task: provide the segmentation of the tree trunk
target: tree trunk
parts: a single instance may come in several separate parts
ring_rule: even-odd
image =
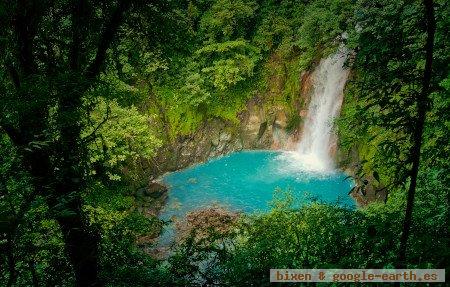
[[[76,283],[77,287],[104,286],[98,279],[98,246],[100,239],[98,232],[94,231],[89,232],[82,220],[82,216],[81,212],[77,212],[77,214],[69,217],[59,218],[58,221],[61,227],[68,255],[73,266]]]
[[[35,150],[25,157],[25,162],[29,169],[34,181],[33,185],[37,193],[47,195],[47,201],[55,216],[61,228],[64,239],[66,251],[74,270],[76,285],[80,287],[98,286],[102,286],[98,279],[98,246],[100,237],[97,231],[89,228],[84,222],[81,208],[82,205],[80,192],[82,188],[81,181],[81,175],[77,173],[80,162],[72,162],[79,157],[76,156],[81,150],[66,142],[61,156],[65,159],[72,159],[70,164],[62,175],[54,174],[51,171],[52,167],[49,154],[43,150]],[[69,135],[75,136],[77,133],[70,132]],[[64,161],[66,165],[71,161]],[[70,154],[67,149],[71,149]],[[61,205],[61,201],[66,203]],[[59,207],[57,210],[55,206]]]
[[[61,130],[59,145],[56,149],[56,153],[61,161],[60,164],[60,170],[57,175],[58,179],[55,188],[55,195],[51,201],[49,206],[54,206],[59,203],[61,208],[56,216],[57,221],[60,225],[63,234],[67,252],[74,269],[76,284],[78,287],[102,286],[98,279],[98,247],[100,240],[99,232],[87,226],[85,222],[82,210],[82,201],[81,194],[85,187],[86,161],[87,149],[86,145],[80,142],[82,116],[80,111],[82,92],[86,89],[82,88],[77,91],[77,87],[83,87],[83,78],[80,78],[81,82],[70,89],[71,93],[66,93],[60,100],[60,107],[58,121]],[[65,203],[61,207],[61,202]]]
[[[425,8],[426,28],[427,37],[425,46],[426,56],[426,61],[423,79],[423,84],[422,89],[417,99],[418,114],[413,137],[414,141],[410,157],[412,162],[412,167],[410,177],[410,183],[407,196],[407,202],[403,226],[403,230],[401,236],[397,268],[406,268],[406,256],[407,246],[412,220],[412,213],[417,182],[420,160],[420,154],[423,132],[425,123],[428,98],[430,91],[430,84],[432,72],[432,65],[434,38],[435,29],[434,8],[433,0],[422,0]]]
[[[23,166],[31,174],[34,193],[45,196],[48,204],[60,226],[65,242],[67,255],[73,267],[77,286],[84,287],[104,285],[98,280],[98,246],[100,239],[99,233],[86,225],[82,211],[82,192],[84,188],[85,174],[86,144],[80,142],[82,96],[95,82],[104,65],[108,49],[112,42],[123,19],[123,14],[131,7],[133,0],[120,0],[109,18],[104,24],[104,30],[100,36],[95,57],[91,63],[83,68],[80,61],[83,48],[84,25],[88,25],[85,20],[86,6],[87,1],[72,1],[73,21],[72,47],[68,50],[70,57],[68,65],[71,70],[71,83],[79,83],[69,87],[66,82],[61,86],[55,98],[59,105],[55,130],[59,130],[59,139],[55,140],[46,134],[46,125],[48,117],[48,108],[45,104],[19,114],[18,128],[6,124],[2,126],[16,146],[21,149]],[[33,103],[38,95],[21,88],[21,81],[26,82],[30,77],[40,73],[34,58],[33,45],[40,18],[46,9],[37,9],[39,1],[19,1],[12,21],[17,43],[17,63],[21,69],[15,70],[13,64],[7,66],[11,79],[22,98]],[[32,141],[44,143],[42,147],[36,148],[29,145]],[[11,274],[10,280],[15,281],[16,271]]]

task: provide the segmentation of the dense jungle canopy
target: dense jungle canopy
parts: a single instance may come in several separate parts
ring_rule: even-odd
[[[1,0],[0,5],[0,251],[0,286],[268,286],[270,268],[445,268],[449,274],[450,94],[450,2],[443,0],[189,0],[174,1],[116,0],[105,1],[81,0]],[[228,228],[207,228],[200,237],[193,233],[173,247],[165,259],[152,254],[152,247],[165,222],[139,207],[139,190],[147,187],[149,180],[171,169],[161,168],[161,162],[177,161],[176,146],[180,141],[191,137],[214,120],[238,127],[249,102],[259,102],[264,110],[282,106],[287,115],[287,131],[293,131],[303,123],[298,111],[305,85],[302,76],[312,71],[322,59],[336,52],[341,46],[352,52],[345,64],[350,70],[341,111],[336,123],[341,167],[349,169],[357,185],[351,192],[363,197],[368,193],[385,195],[382,200],[370,200],[354,210],[315,201],[297,209],[288,190],[276,190],[270,212],[240,216],[237,220],[218,222]]]

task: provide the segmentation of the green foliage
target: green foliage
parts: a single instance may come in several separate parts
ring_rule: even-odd
[[[440,89],[432,94],[431,95],[431,108],[427,115],[427,119],[424,136],[423,157],[425,164],[432,166],[444,166],[448,167],[448,163],[447,156],[450,152],[450,136],[448,132],[450,129],[450,119],[445,115],[448,115],[450,111],[450,75],[440,83]]]
[[[213,2],[211,8],[206,11],[200,21],[200,30],[205,36],[207,40],[220,42],[234,39],[245,36],[248,25],[251,22],[257,8],[256,0],[218,0]]]
[[[111,286],[129,286],[131,283],[134,286],[148,286],[152,282],[156,284],[157,276],[160,276],[157,261],[147,255],[141,247],[136,244],[139,238],[145,236],[152,238],[158,234],[162,227],[162,223],[156,217],[147,217],[135,209],[136,203],[129,186],[122,184],[114,184],[106,186],[99,182],[95,182],[86,192],[84,198],[85,202],[84,209],[90,225],[101,230],[102,237],[99,248],[100,252],[101,278]]]
[[[207,245],[197,245],[192,240],[181,246],[169,261],[169,268],[173,268],[175,282],[181,285],[191,282],[213,282],[233,286],[244,286],[248,285],[265,286],[269,284],[268,270],[272,268],[390,268],[396,264],[398,243],[397,232],[402,222],[403,198],[393,197],[387,204],[375,203],[362,210],[353,210],[317,203],[313,203],[298,209],[292,208],[296,201],[289,192],[277,191],[272,210],[267,213],[241,217],[234,233],[208,241]],[[412,231],[410,259],[412,268],[424,268],[445,264],[441,260],[449,240],[441,235],[446,230],[444,217],[448,215],[448,211],[439,202],[448,195],[438,188],[439,192],[433,194],[423,188],[419,190],[417,203],[414,213],[414,224]],[[430,206],[442,206],[438,210]]]
[[[370,1],[359,1],[356,7],[355,20],[358,24],[350,31],[348,44],[358,51],[352,64],[354,72],[352,81],[348,87],[339,127],[342,150],[357,150],[362,163],[361,174],[365,176],[373,171],[378,171],[382,186],[397,187],[406,183],[411,162],[409,156],[412,142],[411,135],[415,127],[416,109],[416,99],[421,90],[424,61],[423,53],[424,37],[422,2],[416,1],[406,4],[401,1],[387,1],[380,6]],[[449,56],[448,49],[437,41],[435,50],[447,50],[447,55],[437,54],[434,63],[435,69],[441,71],[433,75],[431,91],[442,90],[437,85],[447,77]],[[433,108],[428,114],[433,118],[434,113],[441,113],[448,101],[435,102],[440,93],[430,96],[439,112]],[[437,37],[448,37],[445,29],[437,29],[436,33]],[[444,14],[446,10],[439,3],[436,15]],[[440,123],[439,129],[444,128]],[[431,134],[427,130],[424,134]],[[432,127],[428,124],[426,129]]]
[[[16,2],[0,3],[0,25],[10,28],[0,30],[1,63],[0,76],[0,122],[0,285],[31,286],[74,286],[74,276],[66,251],[66,241],[57,219],[76,215],[90,227],[85,232],[100,231],[99,254],[100,277],[107,286],[182,286],[197,285],[268,286],[268,269],[273,268],[391,268],[395,263],[410,166],[411,133],[416,115],[416,97],[420,91],[424,66],[423,48],[425,36],[422,1],[320,0],[305,1],[287,0],[194,0],[189,1],[137,1],[124,16],[123,23],[105,56],[104,71],[98,81],[84,75],[96,55],[103,31],[117,2],[89,2],[79,27],[73,26],[75,17],[71,1],[41,2],[16,10]],[[357,158],[348,157],[357,165],[358,176],[369,180],[373,188],[391,192],[386,204],[374,203],[357,211],[316,203],[298,208],[289,192],[277,191],[271,212],[242,217],[232,232],[222,236],[214,233],[200,244],[192,239],[177,247],[169,260],[159,261],[146,254],[152,243],[141,239],[156,237],[162,227],[162,222],[138,211],[133,191],[148,181],[147,165],[160,147],[192,133],[210,119],[218,118],[238,124],[238,114],[253,96],[258,95],[266,109],[281,105],[289,110],[288,131],[299,127],[298,105],[304,104],[300,98],[302,72],[312,68],[319,59],[333,52],[342,42],[355,51],[349,62],[352,69],[341,117],[338,121],[341,152],[357,153]],[[437,25],[430,100],[424,134],[420,171],[408,250],[408,268],[448,268],[448,209],[450,102],[449,43],[450,5],[445,0],[435,0]],[[44,155],[49,162],[46,177],[32,176],[24,158],[30,155]],[[14,27],[24,23],[32,42],[29,55]],[[20,145],[16,143],[11,128],[24,129]],[[59,189],[56,193],[54,186],[78,186],[72,190]],[[72,200],[77,202],[76,208],[67,209]],[[30,55],[33,63],[24,66]],[[81,53],[73,59],[73,49]]]
[[[292,47],[293,35],[293,28],[291,25],[290,19],[285,17],[274,11],[270,11],[268,15],[262,19],[261,24],[259,25],[253,40],[258,47],[263,51],[270,52],[276,49],[283,55],[288,55]]]
[[[218,98],[223,99],[224,92],[234,87],[240,82],[247,79],[252,76],[255,67],[259,59],[259,50],[255,47],[243,40],[237,40],[227,42],[210,44],[203,47],[195,52],[195,62],[193,62],[186,80],[186,84],[182,89],[188,96],[186,101],[192,105],[197,107],[201,104],[210,104]]]
[[[306,7],[300,28],[297,32],[301,35],[298,41],[298,44],[301,49],[306,49],[307,52],[311,52],[311,49],[319,49],[324,50],[324,54],[326,54],[333,50],[333,46],[340,42],[336,40],[343,38],[343,33],[347,31],[348,22],[351,21],[354,7],[353,1],[345,0],[321,1],[312,1],[312,3]]]
[[[150,112],[158,115],[160,124],[162,123],[160,131],[164,131],[171,142],[173,140],[178,136],[187,135],[196,130],[201,123],[205,120],[204,114],[203,114],[192,108],[191,104],[185,101],[186,94],[172,88],[164,87],[165,88],[160,88],[154,93],[157,98],[157,102]]]
[[[127,35],[110,53],[111,64],[107,73],[109,83],[113,83],[119,81],[129,84],[133,84],[144,80],[153,83],[160,81],[157,75],[159,75],[168,69],[168,61],[159,49],[151,48],[149,46],[143,39],[136,40],[136,38],[132,38],[133,35]]]
[[[12,275],[11,270],[15,270],[17,286],[27,286],[32,280],[33,275],[40,282],[55,286],[68,286],[73,284],[70,267],[67,261],[64,250],[64,242],[57,223],[51,216],[52,212],[48,207],[43,196],[34,197],[34,191],[30,183],[31,177],[20,167],[20,156],[8,137],[3,134],[0,137],[0,248],[1,252],[0,261],[0,286],[5,286]]]
[[[189,26],[191,39],[185,46],[190,48],[179,53],[173,51],[156,49],[154,53],[147,50],[145,41],[126,38],[114,54],[117,64],[112,73],[150,97],[151,112],[158,115],[159,125],[169,139],[195,132],[201,122],[217,117],[229,121],[238,122],[237,115],[245,106],[245,101],[257,94],[271,94],[267,98],[268,105],[279,104],[289,108],[295,106],[300,93],[300,74],[311,66],[322,54],[331,52],[336,45],[338,37],[343,31],[351,13],[351,5],[346,1],[332,1],[331,5],[326,1],[313,1],[309,3],[300,3],[290,0],[276,1],[234,1],[189,1],[185,13]],[[270,86],[276,84],[278,77],[284,79],[284,83],[275,92]],[[272,64],[274,58],[278,59],[279,67]],[[152,67],[149,73],[144,72],[146,67]],[[134,76],[140,74],[140,81]],[[130,75],[123,73],[124,68]],[[131,83],[133,78],[137,85]],[[144,57],[151,54],[152,58]]]
[[[91,126],[87,127],[84,133],[83,137],[88,138],[95,133],[95,137],[90,144],[90,163],[93,168],[91,171],[95,175],[100,168],[99,165],[103,167],[110,180],[120,180],[121,177],[119,173],[126,165],[127,169],[126,175],[137,182],[138,161],[146,159],[150,159],[155,154],[155,150],[161,145],[161,141],[156,138],[150,127],[151,119],[146,115],[141,114],[134,106],[123,108],[118,105],[116,101],[108,102],[104,99],[100,99],[94,110],[91,113],[90,118]]]
[[[250,57],[242,54],[234,54],[231,58],[218,60],[213,62],[213,66],[202,68],[201,71],[206,74],[206,77],[212,79],[213,86],[221,91],[223,91],[229,87],[243,80],[247,77],[252,75],[257,57],[250,55]],[[231,46],[235,46],[234,43],[223,43],[214,47],[206,46],[197,52],[199,57],[207,57],[209,53],[218,52],[223,52],[220,46],[228,46],[227,49]]]
[[[297,129],[300,125],[302,121],[301,117],[297,114],[299,113],[293,113],[289,118],[287,124],[286,129],[288,132],[292,132]]]

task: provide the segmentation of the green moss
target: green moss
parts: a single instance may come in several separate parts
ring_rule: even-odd
[[[291,114],[287,122],[286,131],[289,133],[293,132],[295,129],[299,127],[302,121],[301,116],[300,118],[299,114],[294,112],[294,113]]]
[[[265,64],[263,74],[267,83],[264,95],[264,109],[269,112],[275,106],[279,107],[281,106],[287,111],[292,114],[297,113],[299,108],[304,104],[301,93],[301,76],[304,71],[306,71],[312,59],[305,53],[289,59],[284,59],[279,55],[275,55]]]
[[[213,119],[221,119],[239,126],[238,114],[244,110],[249,100],[257,96],[262,100],[264,112],[269,113],[276,107],[281,107],[290,114],[288,130],[292,131],[301,123],[298,114],[298,109],[303,103],[301,96],[301,73],[307,70],[312,61],[312,57],[307,52],[287,59],[282,55],[272,54],[265,63],[256,67],[252,76],[224,90],[213,90],[214,101],[202,103],[196,106],[192,105],[182,89],[169,84],[156,88],[155,100],[151,101],[150,113],[157,115],[156,118],[159,123],[161,132],[166,133],[166,138],[171,141],[180,136],[192,134],[206,121]]]

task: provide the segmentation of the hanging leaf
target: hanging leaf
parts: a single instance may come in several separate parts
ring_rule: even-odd
[[[378,181],[376,182],[380,182],[380,178],[378,172],[376,171],[373,172],[373,177]]]

